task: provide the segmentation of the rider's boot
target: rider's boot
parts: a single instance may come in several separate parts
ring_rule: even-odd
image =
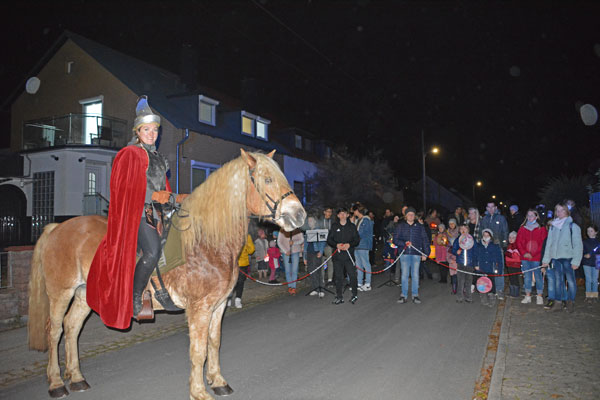
[[[133,316],[137,321],[154,319],[154,312],[152,306],[152,298],[149,291],[144,291],[148,283],[150,277],[153,271],[153,266],[149,266],[140,259],[136,265],[133,286]]]

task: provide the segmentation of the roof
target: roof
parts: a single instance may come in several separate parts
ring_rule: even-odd
[[[275,150],[283,154],[289,154],[288,150],[282,145],[272,141],[265,141],[240,134],[239,127],[218,119],[219,124],[215,127],[203,123],[198,120],[198,95],[203,94],[221,102],[227,107],[236,106],[235,101],[228,98],[213,89],[205,88],[196,89],[194,94],[186,94],[186,88],[178,75],[120,52],[89,39],[69,31],[65,31],[52,47],[33,69],[34,74],[39,71],[65,42],[68,38],[87,53],[137,95],[147,95],[152,108],[178,129],[187,129],[199,133],[267,151]]]

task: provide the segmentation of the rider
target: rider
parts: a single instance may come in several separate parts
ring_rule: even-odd
[[[130,143],[117,154],[113,163],[110,186],[111,191],[107,233],[97,250],[89,272],[86,295],[89,306],[99,313],[105,324],[120,329],[129,327],[132,314],[135,319],[146,319],[142,316],[138,316],[142,308],[142,294],[157,263],[161,252],[160,230],[162,226],[156,223],[157,215],[152,205],[153,201],[163,204],[168,203],[172,195],[170,186],[166,176],[169,167],[166,158],[157,151],[155,145],[158,136],[160,124],[160,117],[152,112],[148,104],[147,97],[143,95],[138,101],[133,129],[134,135]],[[136,265],[136,244],[143,252]],[[180,204],[187,195],[176,195],[175,201]]]

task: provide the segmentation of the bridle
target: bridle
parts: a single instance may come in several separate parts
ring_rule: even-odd
[[[276,220],[277,210],[283,199],[295,193],[291,190],[284,194],[276,201],[267,193],[265,191],[264,196],[261,195],[262,200],[271,213],[272,214],[258,215],[254,215],[251,217],[260,218],[271,218],[272,220]],[[256,168],[249,168],[249,177],[257,192],[260,196],[260,192],[257,186],[253,174]],[[272,205],[268,202],[271,201]]]

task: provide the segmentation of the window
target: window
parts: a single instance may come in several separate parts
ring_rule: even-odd
[[[219,165],[204,163],[192,160],[191,167],[191,188],[192,190],[201,184],[207,179],[210,174],[219,168]]]
[[[35,242],[41,234],[45,225],[54,221],[54,171],[49,171],[47,172],[38,172],[33,174],[32,224],[32,240]]]
[[[96,194],[96,173],[94,172],[88,172],[87,183],[87,193],[90,194]]]
[[[304,150],[309,151],[307,152],[312,152],[312,141],[310,139],[306,138],[304,140]]]
[[[242,124],[242,134],[250,136],[255,137],[262,140],[268,141],[268,126],[270,123],[270,121],[260,117],[244,111],[241,112]]]
[[[302,149],[302,136],[296,134],[295,137],[295,147],[298,149]]]
[[[219,105],[219,102],[213,99],[207,97],[203,95],[199,95],[199,121],[216,127],[216,106]]]
[[[293,186],[294,193],[299,200],[304,204],[305,203],[304,198],[304,183],[300,181],[294,181]]]
[[[101,125],[103,104],[103,96],[98,96],[98,97],[80,100],[80,104],[82,104],[82,114],[84,114],[83,123],[83,144],[93,144],[92,139],[98,138],[99,129],[97,128]]]

